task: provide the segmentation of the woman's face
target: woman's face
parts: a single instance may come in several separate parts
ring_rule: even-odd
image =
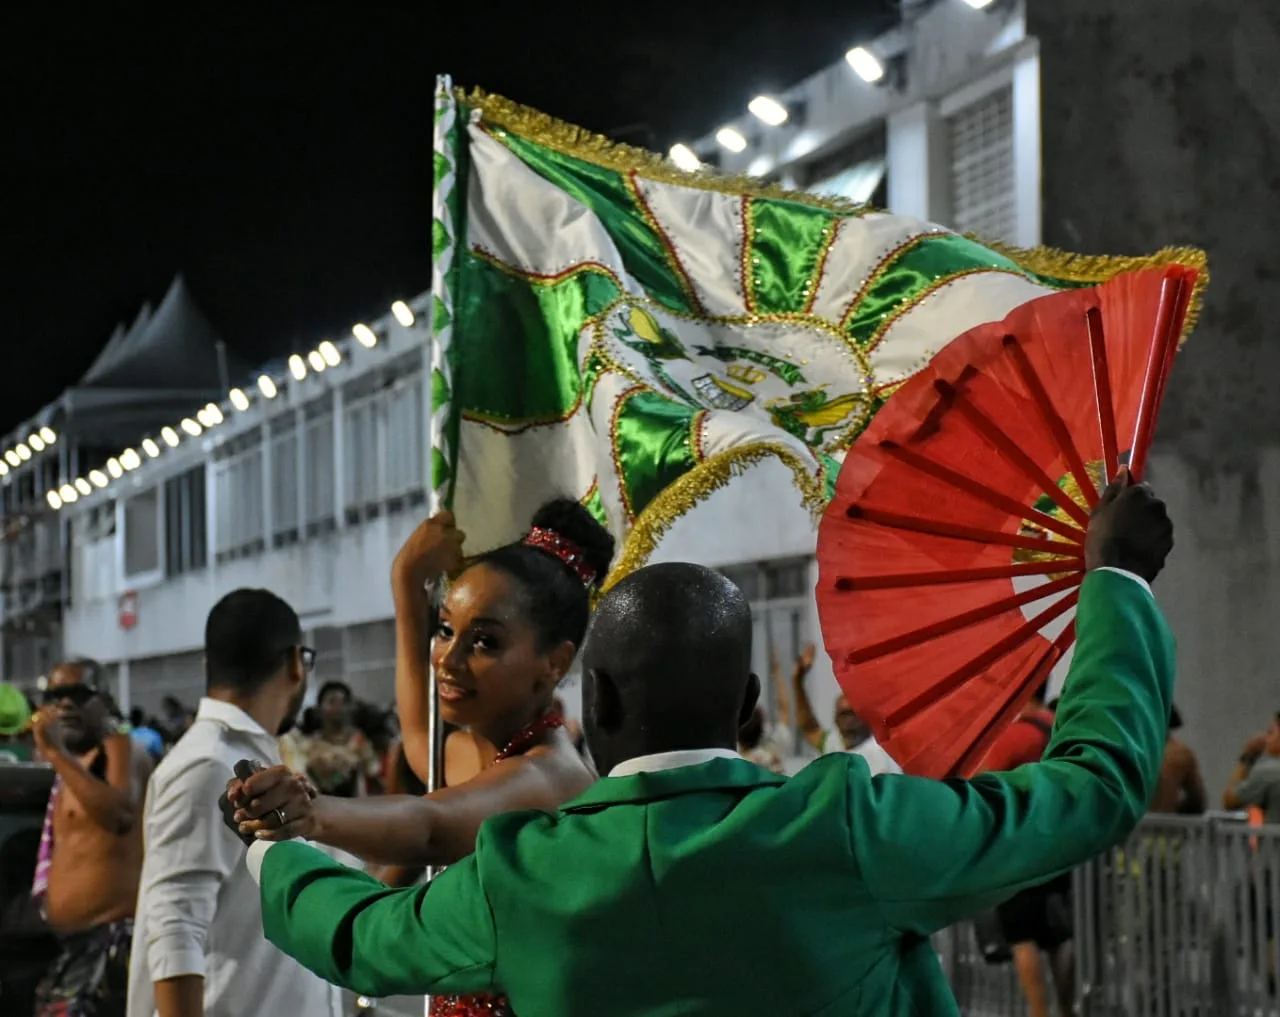
[[[437,682],[441,714],[446,722],[463,727],[478,728],[483,735],[491,731],[515,732],[549,705],[556,686],[572,662],[575,649],[567,642],[544,653],[540,645],[539,635],[525,614],[525,601],[516,583],[503,572],[482,563],[465,571],[450,587],[440,612],[440,625],[432,645],[432,663]]]
[[[350,705],[344,692],[340,689],[329,689],[318,704],[321,717],[326,724],[333,727],[345,726],[349,717]]]

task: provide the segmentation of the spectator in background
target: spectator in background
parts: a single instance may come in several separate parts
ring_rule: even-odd
[[[394,710],[385,710],[367,702],[356,702],[353,713],[354,725],[364,736],[372,747],[377,765],[377,771],[367,788],[369,793],[381,793],[386,787],[392,750],[399,739],[394,717]]]
[[[835,731],[823,730],[813,712],[804,683],[814,655],[811,646],[801,658],[805,663],[804,667],[797,666],[793,679],[797,723],[804,738],[820,755],[831,753],[845,752],[862,756],[867,762],[872,776],[887,773],[901,773],[901,767],[875,739],[866,723],[854,712],[846,697],[842,693],[836,697],[834,708]]]
[[[378,757],[370,741],[354,722],[354,702],[351,690],[343,681],[329,681],[321,688],[317,703],[317,713],[321,728],[302,744],[306,765],[306,773],[321,793],[339,797],[358,797],[367,793],[380,791],[380,769]]]
[[[33,742],[30,730],[30,721],[34,711],[23,692],[11,683],[0,682],[0,761],[21,762],[31,762],[33,754]]]
[[[1061,1014],[1068,1015],[1074,1012],[1074,962],[1071,891],[1073,878],[1069,872],[1044,884],[1024,889],[996,908],[996,916],[1001,933],[1011,949],[1013,960],[1031,1017],[1049,1017],[1049,999],[1041,958],[1041,950],[1048,955]],[[1037,689],[1020,715],[996,740],[983,763],[983,769],[989,772],[1006,772],[1040,761],[1051,739],[1055,715],[1045,705],[1048,683]]]
[[[1047,685],[1042,685],[1033,695],[1017,719],[996,739],[982,765],[983,770],[994,772],[1007,772],[1027,763],[1039,761],[1050,740],[1055,715],[1045,704]]]
[[[1180,714],[1175,705],[1171,712],[1169,733],[1156,790],[1149,811],[1166,814],[1200,815],[1205,811],[1207,799],[1205,786],[1197,758],[1192,750],[1173,735],[1183,726]]]
[[[147,718],[143,710],[137,706],[130,710],[129,717],[129,732],[134,741],[143,748],[153,760],[157,760],[163,756],[165,749],[164,737],[161,732],[159,722],[152,718]]]
[[[56,773],[42,835],[32,893],[50,927],[59,934],[62,949],[37,990],[36,1017],[116,1017],[124,1011],[135,907],[143,858],[141,807],[152,765],[144,753],[113,721],[109,699],[101,685],[101,667],[95,661],[77,660],[58,664],[50,673],[42,708],[33,721],[34,745]]]
[[[174,696],[166,696],[162,701],[161,707],[162,713],[161,721],[163,734],[167,745],[173,745],[178,741],[190,726],[194,719],[194,713],[186,708]]]
[[[1224,807],[1232,811],[1253,807],[1261,809],[1264,823],[1273,824],[1280,823],[1280,713],[1272,718],[1267,731],[1248,740],[1242,750],[1239,760],[1230,777],[1222,799]]]

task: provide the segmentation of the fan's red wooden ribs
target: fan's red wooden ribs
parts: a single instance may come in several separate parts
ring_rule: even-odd
[[[983,670],[1018,648],[1056,618],[1075,606],[1078,599],[1078,590],[1073,590],[1069,595],[1050,605],[1023,625],[928,688],[921,691],[885,715],[885,726],[892,727],[910,718],[918,712],[931,706]],[[1053,583],[1037,589],[1045,595]],[[1078,577],[1067,577],[1078,584]]]
[[[1084,462],[1050,396],[1029,358],[1014,335],[1006,335],[1002,342],[1013,358],[1015,366],[1032,400],[1037,407],[1042,419],[1066,460],[1068,467],[1091,510],[1098,504],[1098,493],[1088,473]]]
[[[913,646],[926,640],[936,638],[962,628],[979,623],[1080,585],[1081,575],[1071,574],[1021,593],[1006,597],[850,652],[845,657],[846,666],[855,666]]]
[[[1040,551],[1069,557],[1075,554],[1078,545],[1066,542],[968,526],[920,516],[895,513],[855,504],[847,507],[846,514],[850,519],[862,519],[885,527],[984,544],[997,544],[1027,551]]]
[[[1044,529],[1054,532],[1077,544],[1082,543],[1085,535],[1084,530],[1017,502],[1015,498],[1003,494],[957,471],[951,469],[891,441],[882,441],[879,447],[888,454],[907,465],[1008,514],[1016,520],[1028,519]]]
[[[1186,319],[1194,287],[1194,274],[1184,271],[1171,327],[1172,332],[1166,354],[1166,362],[1160,376],[1160,384],[1157,393],[1153,419],[1158,419],[1169,376],[1179,347],[1182,329]]]
[[[978,735],[969,751],[956,763],[952,775],[966,777],[975,773],[1007,721],[1012,719],[1011,714],[1024,708],[1033,691],[1046,681],[1075,639],[1075,622],[1073,618],[1064,630],[1046,649],[1024,679],[1016,683],[1000,709]]]
[[[1109,485],[1119,471],[1118,456],[1118,442],[1103,321],[1100,308],[1092,307],[1086,312],[1085,319],[1090,344],[1095,398],[1103,454],[1104,470],[1103,485]]]
[[[1187,285],[1182,275],[1169,272],[1163,280],[1155,324],[1136,421],[1129,466],[1130,472],[1135,480],[1141,480],[1154,431],[1156,417],[1166,375],[1171,368],[1173,352],[1176,352],[1177,338],[1181,325],[1176,313],[1179,305],[1183,303],[1182,291]]]
[[[1084,570],[1084,559],[1078,556],[1042,562],[1029,562],[1006,565],[935,571],[853,577],[843,576],[835,579],[834,588],[843,592],[854,592],[982,581],[1069,572],[1080,572]]]
[[[951,400],[952,406],[970,426],[995,447],[1002,456],[1039,487],[1082,527],[1088,527],[1089,514],[1062,490],[1052,478],[1022,450],[988,417],[968,400],[964,394],[944,380],[937,380],[934,384],[938,392]]]

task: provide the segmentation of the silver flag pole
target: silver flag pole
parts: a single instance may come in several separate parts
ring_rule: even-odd
[[[428,345],[432,400],[428,429],[430,452],[424,465],[428,479],[429,508],[432,515],[448,505],[452,471],[437,466],[452,463],[448,422],[451,407],[447,395],[451,388],[451,364],[448,352],[452,339],[451,325],[453,306],[452,278],[459,217],[457,213],[458,192],[456,184],[457,106],[450,77],[443,75],[437,78],[433,106],[433,152],[432,213],[433,231],[438,230],[446,242],[435,247],[432,264],[430,341]],[[427,783],[428,794],[437,790],[443,785],[443,730],[435,679],[428,653],[429,693],[429,753]],[[436,378],[445,383],[437,388],[446,395],[442,402],[436,403]],[[429,996],[424,1000],[424,1014],[430,1016],[431,1000]],[[435,878],[439,871],[437,866],[427,870],[427,879]],[[439,317],[433,312],[437,305],[446,313]]]

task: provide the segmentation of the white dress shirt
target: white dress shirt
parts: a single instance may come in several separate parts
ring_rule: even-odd
[[[313,974],[264,939],[259,892],[244,863],[245,846],[223,823],[218,801],[237,761],[248,757],[271,765],[280,763],[278,741],[239,708],[224,702],[203,698],[192,726],[156,769],[149,784],[144,813],[145,854],[136,914],[129,978],[127,1017],[152,1017],[155,1013],[153,982],[185,975],[204,977],[204,1017],[246,1017],[260,1014],[275,1017],[340,1017],[340,992]]]

